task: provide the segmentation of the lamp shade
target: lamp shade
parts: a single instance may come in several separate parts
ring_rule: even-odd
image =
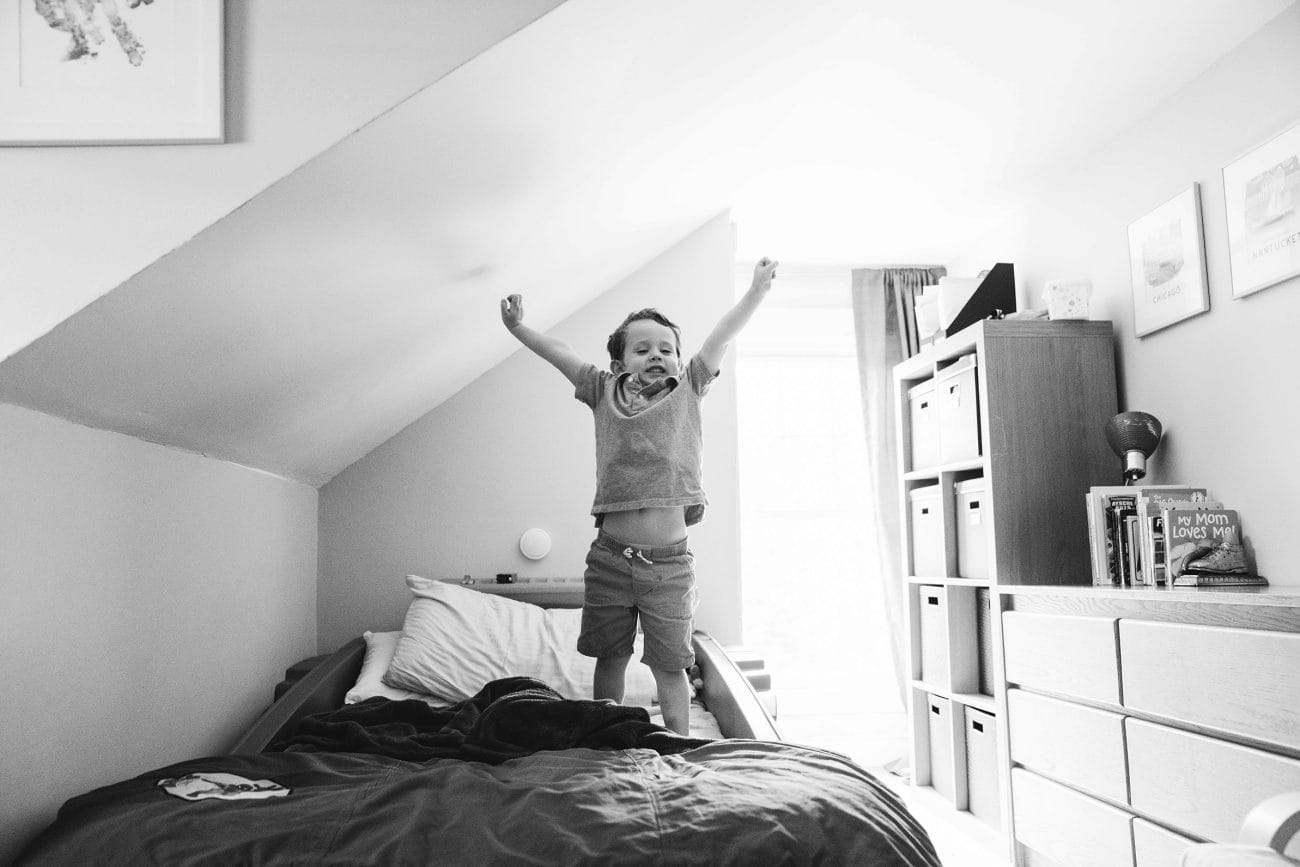
[[[1163,429],[1158,419],[1148,413],[1139,411],[1128,411],[1117,414],[1109,420],[1105,427],[1106,438],[1113,451],[1124,460],[1124,476],[1126,483],[1143,478],[1146,474],[1146,461],[1154,452],[1162,439]]]
[[[522,554],[529,559],[534,560],[542,559],[549,553],[551,546],[551,537],[546,531],[539,528],[531,528],[523,533],[519,542],[519,547]]]

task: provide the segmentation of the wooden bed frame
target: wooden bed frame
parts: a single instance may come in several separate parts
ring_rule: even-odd
[[[255,753],[265,751],[272,743],[290,735],[302,717],[342,707],[347,692],[355,683],[361,669],[366,649],[365,639],[357,636],[332,653],[304,660],[286,670],[287,681],[277,689],[275,701],[233,745],[231,753]],[[711,635],[697,630],[693,638],[696,661],[703,684],[700,697],[725,737],[780,741],[780,736],[772,719],[743,672]],[[522,599],[546,607],[578,607],[582,602],[571,587],[546,589],[516,585],[476,585],[473,589]]]

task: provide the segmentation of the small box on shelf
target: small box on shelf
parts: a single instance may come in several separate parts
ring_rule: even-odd
[[[955,487],[958,561],[958,575],[965,578],[978,579],[987,579],[989,575],[988,548],[988,523],[985,519],[986,513],[985,508],[987,489],[985,480],[982,476],[956,483]]]
[[[937,793],[950,801],[954,801],[956,796],[952,725],[952,706],[948,699],[932,694],[925,695],[929,735],[930,779],[931,785]]]
[[[1001,818],[998,779],[997,748],[997,717],[993,715],[969,706],[964,706],[964,723],[968,809],[973,815],[994,827],[1000,827]]]
[[[910,469],[915,470],[928,468],[938,464],[940,459],[939,442],[938,411],[935,399],[935,383],[933,379],[928,379],[908,389],[910,444]]]
[[[910,510],[912,574],[925,577],[938,577],[947,575],[947,553],[942,515],[941,490],[938,484],[915,487],[908,493]]]
[[[938,408],[940,461],[947,464],[980,456],[980,429],[978,409],[979,403],[976,356],[972,353],[960,357],[947,367],[938,372],[935,378],[935,389]]]

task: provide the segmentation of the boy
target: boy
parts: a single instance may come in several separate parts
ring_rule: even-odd
[[[575,386],[575,396],[593,409],[596,431],[597,489],[592,511],[599,532],[588,553],[579,652],[596,658],[594,697],[622,703],[625,669],[630,660],[639,616],[644,637],[643,659],[655,676],[665,727],[689,735],[689,687],[685,670],[695,663],[691,640],[697,595],[686,527],[701,521],[707,500],[701,485],[701,399],[716,376],[728,345],[748,322],[770,288],[778,262],[763,258],[756,264],[751,287],[735,307],[722,317],[697,353],[688,363],[682,363],[679,328],[653,308],[631,313],[609,338],[610,372],[583,361],[567,343],[526,327],[520,294],[501,300],[502,322],[519,341],[554,366]]]

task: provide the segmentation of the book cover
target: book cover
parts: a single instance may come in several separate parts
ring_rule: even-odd
[[[1138,522],[1138,543],[1140,547],[1140,559],[1143,565],[1143,583],[1153,587],[1165,583],[1165,568],[1163,552],[1163,525],[1162,510],[1168,508],[1219,508],[1221,504],[1209,502],[1207,489],[1200,487],[1142,487],[1138,488],[1136,511]]]
[[[1138,526],[1136,515],[1128,515],[1124,520],[1125,554],[1125,573],[1127,583],[1135,586],[1145,584],[1140,553]]]
[[[1242,543],[1241,523],[1237,511],[1229,509],[1163,509],[1163,527],[1167,564],[1167,576],[1175,580],[1175,586],[1185,586],[1176,581],[1180,577],[1189,574],[1223,575],[1228,574],[1242,575],[1250,573]]]

